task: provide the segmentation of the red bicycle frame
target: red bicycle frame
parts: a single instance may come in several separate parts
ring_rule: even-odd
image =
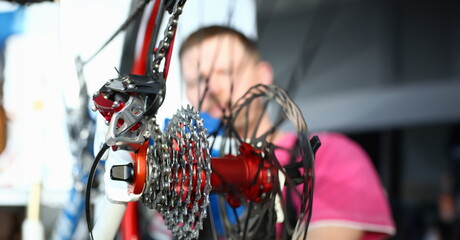
[[[160,6],[162,1],[156,0],[153,7],[152,11],[149,17],[146,30],[144,34],[144,39],[142,45],[141,51],[137,58],[134,62],[131,72],[132,74],[143,75],[147,72],[147,59],[149,46],[151,41],[152,33],[154,30],[155,23],[160,10]],[[138,202],[129,202],[128,204],[120,226],[120,236],[122,240],[135,240],[140,239],[139,233],[138,214]],[[170,53],[168,53],[167,58],[168,60],[170,57]],[[165,11],[162,8],[161,11]],[[166,76],[164,79],[166,80]]]

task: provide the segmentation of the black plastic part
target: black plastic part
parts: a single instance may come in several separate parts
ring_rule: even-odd
[[[116,100],[120,100],[124,102],[128,101],[129,97],[134,96],[139,96],[143,97],[145,110],[144,116],[148,118],[156,114],[159,108],[162,104],[164,99],[166,90],[166,86],[165,81],[162,74],[148,75],[144,75],[126,74],[116,79],[113,79],[121,82],[124,88],[123,90],[119,89],[110,89],[110,82],[103,86],[99,91],[105,95],[109,99],[113,101]]]
[[[313,154],[316,154],[317,151],[321,145],[321,142],[318,136],[316,136],[316,135],[312,137],[310,141],[310,144],[312,148],[313,152]]]
[[[286,173],[295,185],[297,185],[303,183],[303,179],[302,175],[299,170],[299,168],[301,168],[303,163],[301,162],[295,162],[284,166]],[[317,151],[321,145],[321,144],[320,140],[318,136],[313,136],[310,141],[310,144],[312,148],[313,152],[315,155]]]
[[[175,4],[177,0],[166,0],[165,5],[165,7],[169,14],[171,14],[173,12]]]
[[[85,210],[86,220],[90,238],[92,240],[94,240],[92,232],[93,228],[93,221],[91,213],[91,202],[90,204],[91,196],[90,197],[93,180],[96,170],[101,158],[109,147],[105,142],[104,144],[98,153],[96,157],[91,166],[91,168],[88,177],[88,181],[86,185],[85,200]]]
[[[127,182],[132,183],[134,178],[134,171],[133,164],[131,163],[124,165],[113,165],[110,171],[110,176],[112,180],[122,181],[126,181]]]

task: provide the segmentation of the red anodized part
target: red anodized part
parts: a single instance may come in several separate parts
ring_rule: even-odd
[[[229,204],[233,207],[237,207],[241,204],[240,199],[244,198],[251,201],[258,202],[263,200],[262,195],[270,193],[273,189],[277,172],[276,168],[265,159],[262,158],[260,152],[247,143],[242,143],[239,148],[240,154],[235,156],[233,155],[227,155],[221,158],[211,158],[212,173],[211,174],[211,181],[212,191],[218,193],[225,193]],[[171,170],[177,173],[177,178],[182,180],[185,171],[185,179],[184,183],[171,184],[171,190],[176,191],[176,196],[180,197],[184,202],[190,190],[192,201],[196,195],[192,194],[197,190],[197,186],[198,172],[196,162],[192,168],[192,173],[187,169],[178,168]],[[177,151],[179,148],[178,142],[173,142],[172,148]],[[201,178],[205,179],[206,175],[204,171],[201,171]],[[205,182],[203,181],[200,187],[203,193]],[[183,156],[185,161],[190,160],[189,156]],[[192,181],[192,189],[190,189],[190,181]]]
[[[212,158],[211,163],[213,172],[211,176],[211,183],[214,192],[227,193],[227,200],[232,207],[237,207],[241,205],[240,201],[241,197],[245,197],[248,200],[258,202],[262,200],[262,196],[271,192],[273,189],[277,172],[275,167],[266,160],[262,158],[259,151],[255,149],[249,144],[242,142],[239,148],[241,154],[237,155],[227,155],[222,158]]]
[[[123,101],[119,101],[115,105],[115,101],[109,100],[102,92],[98,92],[98,93],[94,98],[93,96],[93,101],[96,108],[101,114],[104,118],[106,120],[110,122],[112,120],[113,114],[119,112],[125,107],[125,103]],[[120,127],[124,124],[124,120],[122,119],[118,119],[116,126],[116,127]],[[136,130],[140,127],[140,123],[137,123],[129,129],[132,131]]]
[[[146,181],[147,163],[146,158],[147,154],[147,150],[149,143],[147,140],[139,149],[134,158],[134,176],[133,187],[132,192],[135,194],[141,194],[144,188],[144,185]]]
[[[141,53],[135,61],[135,63],[132,67],[131,74],[137,74],[142,75],[146,73],[145,69],[147,56],[148,52],[148,47],[150,40],[151,34],[155,25],[155,19],[158,14],[160,3],[163,1],[155,1],[154,6],[150,15],[146,32],[144,35],[144,39]],[[123,231],[122,232],[122,239],[140,239],[139,234],[138,224],[137,203],[133,202],[128,203],[128,207],[120,227]]]
[[[124,108],[125,104],[123,101],[119,101],[118,104],[114,105],[115,101],[109,100],[103,93],[99,91],[97,95],[93,98],[93,100],[95,107],[107,121],[111,121],[113,114],[120,111],[120,110]]]

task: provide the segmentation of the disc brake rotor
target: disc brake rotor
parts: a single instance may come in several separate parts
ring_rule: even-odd
[[[237,216],[226,208],[224,201],[220,201],[221,217],[227,238],[234,239],[239,239],[243,236],[247,238],[273,238],[275,233],[274,221],[284,219],[283,230],[293,234],[293,232],[301,232],[308,227],[308,223],[310,219],[314,177],[313,164],[313,152],[308,139],[307,126],[300,110],[283,89],[273,85],[256,85],[248,90],[246,94],[235,103],[232,109],[232,116],[227,119],[222,139],[227,143],[222,143],[221,155],[230,149],[234,149],[242,142],[247,142],[260,151],[264,161],[268,161],[274,166],[278,168],[280,177],[286,180],[286,184],[279,181],[269,201],[257,202],[249,202],[244,211]],[[292,217],[293,213],[287,211],[287,205],[293,202],[286,203],[285,197],[281,197],[288,188],[292,193],[292,197],[298,199],[301,205],[294,216],[296,222],[289,223],[288,216]],[[283,166],[289,163],[295,163],[299,176],[295,179],[288,175]],[[280,146],[286,143],[280,143],[279,136],[285,133],[294,135],[291,146]],[[270,123],[268,127],[262,123],[265,115],[269,115]],[[282,162],[280,158],[289,158],[291,162]],[[235,217],[239,218],[238,222],[228,220]],[[295,225],[297,229],[293,230]],[[230,147],[227,145],[235,145]]]

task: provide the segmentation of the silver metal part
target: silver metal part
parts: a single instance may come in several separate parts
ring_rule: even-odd
[[[148,185],[141,198],[146,206],[157,209],[162,215],[167,226],[178,239],[194,239],[198,237],[199,232],[203,227],[203,221],[207,214],[206,209],[209,204],[209,194],[211,190],[210,179],[211,175],[210,156],[208,148],[207,132],[203,125],[203,121],[197,112],[190,107],[180,109],[173,117],[164,134],[160,134],[159,129],[151,129],[155,144],[148,149],[147,157],[149,172]]]
[[[154,142],[154,146],[150,145],[147,150],[146,160],[147,162],[147,178],[146,187],[141,197],[141,201],[148,207],[152,209],[156,209],[162,203],[160,191],[162,190],[162,187],[167,187],[167,184],[164,184],[164,181],[170,179],[170,175],[163,173],[164,169],[162,169],[163,165],[169,165],[169,158],[168,149],[166,144],[162,133],[157,123],[155,118],[151,118],[148,125],[151,136]],[[168,194],[168,192],[164,192],[164,194]]]
[[[109,128],[106,137],[106,143],[110,146],[116,145],[119,146],[126,146],[126,143],[134,143],[141,144],[145,141],[144,134],[146,130],[146,124],[144,124],[143,115],[143,111],[141,106],[143,106],[143,102],[140,98],[136,97],[131,97],[122,110],[113,114],[112,118],[109,124]],[[130,129],[137,123],[140,122],[140,126],[137,130],[133,131],[127,131]],[[124,123],[120,127],[117,126],[120,122]]]
[[[175,30],[177,27],[177,25],[179,17],[182,13],[183,7],[186,1],[187,0],[177,0],[170,18],[168,22],[167,26],[164,32],[164,36],[162,40],[161,40],[157,49],[155,53],[155,57],[152,64],[153,66],[152,68],[154,73],[158,73],[159,72],[159,68],[162,60],[166,55],[171,43]]]
[[[122,81],[117,80],[113,79],[109,80],[106,84],[106,87],[113,90],[118,91],[124,91],[126,89]]]

